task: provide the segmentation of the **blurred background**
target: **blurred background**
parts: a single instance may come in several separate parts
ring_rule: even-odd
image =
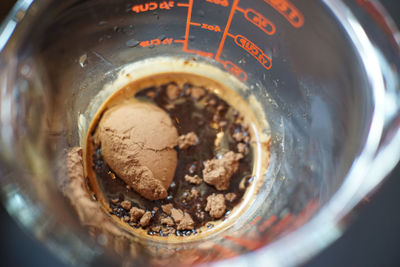
[[[374,194],[360,204],[357,210],[349,219],[351,223],[344,235],[333,244],[309,262],[303,267],[330,266],[400,266],[400,212],[397,206],[400,202],[400,163],[392,173]],[[20,229],[0,205],[0,266],[28,267],[33,266],[65,266],[27,233]],[[400,0],[380,0],[384,5],[400,29]],[[4,19],[15,2],[14,0],[0,0],[0,22]]]

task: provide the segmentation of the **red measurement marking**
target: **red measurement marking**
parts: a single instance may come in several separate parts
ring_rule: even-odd
[[[189,4],[185,3],[177,3],[177,6],[182,7],[189,7]]]
[[[250,222],[251,227],[252,226],[258,222],[261,218],[261,216],[257,216],[254,220]]]
[[[219,26],[217,25],[211,25],[203,23],[202,22],[201,28],[206,29],[211,31],[220,32],[221,32],[221,30]]]
[[[246,38],[240,35],[236,35],[235,39],[235,43],[251,54],[252,56],[258,60],[260,64],[264,66],[264,68],[269,69],[271,68],[272,64],[272,60],[267,56],[266,56],[264,52],[253,43]]]
[[[190,26],[191,17],[193,5],[193,0],[189,0],[188,7],[188,12],[186,24],[185,37],[185,41],[183,47],[183,51],[188,52],[188,42]]]
[[[216,54],[216,59],[219,59],[221,53],[225,42],[226,36],[230,27],[233,16],[236,8],[238,4],[239,0],[234,0],[232,5],[231,9],[223,35],[223,36],[220,43],[219,47]]]
[[[258,230],[261,232],[263,232],[268,228],[277,220],[277,216],[274,215],[272,216],[263,222],[258,226]]]
[[[234,257],[238,255],[235,251],[229,249],[216,244],[213,245],[213,246],[218,252],[222,254],[224,258],[230,258]]]
[[[140,44],[139,45],[143,47],[147,47],[152,45],[156,46],[163,45],[171,45],[173,41],[173,38],[166,38],[162,40],[159,39],[147,40],[140,42]]]
[[[212,58],[213,58],[214,54],[213,56],[213,53],[211,53],[199,50],[195,50],[197,51],[193,51],[197,54],[205,57]]]
[[[245,13],[245,10],[239,7],[239,6],[235,8],[237,9],[236,10],[240,12]]]
[[[247,79],[247,74],[239,67],[230,61],[226,61],[224,62],[219,60],[217,60],[223,64],[225,69],[237,77],[240,81],[245,82]]]
[[[226,7],[230,4],[229,3],[228,0],[206,0],[206,2],[209,2],[214,4],[219,5]]]
[[[164,1],[159,3],[155,2],[150,2],[148,3],[135,5],[131,8],[133,12],[138,13],[140,13],[148,11],[152,11],[158,9],[164,9],[168,10],[174,7],[174,1]]]
[[[304,25],[304,17],[302,13],[288,0],[264,0],[266,3],[270,5],[288,20],[294,27],[299,28]]]
[[[206,29],[211,31],[220,32],[221,32],[221,30],[219,26],[217,25],[211,25],[204,23],[198,23],[190,22],[190,25],[197,26],[201,26],[201,28]]]
[[[174,40],[175,43],[184,43],[186,41],[184,40]]]
[[[232,241],[238,245],[243,247],[251,251],[261,247],[263,246],[263,242],[258,241],[256,240],[252,240],[240,238],[232,236],[224,236],[225,239]]]
[[[275,25],[269,20],[263,16],[259,13],[252,9],[247,9],[244,11],[245,17],[246,19],[262,30],[267,34],[269,35],[273,35],[275,33],[276,29]]]
[[[285,229],[291,222],[293,218],[292,214],[288,213],[287,215],[283,217],[280,221],[273,226],[271,230],[271,235],[274,236],[275,236],[282,233]]]

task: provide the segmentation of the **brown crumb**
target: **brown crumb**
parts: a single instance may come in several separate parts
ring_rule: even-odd
[[[161,228],[160,226],[153,226],[152,225],[151,230],[155,232],[158,232],[162,229]]]
[[[186,181],[192,184],[194,184],[198,185],[202,183],[203,181],[198,175],[192,176],[188,175],[184,175],[186,176],[184,177]]]
[[[120,202],[121,201],[117,198],[113,198],[112,200],[111,198],[111,202],[114,204],[116,204]]]
[[[196,217],[201,220],[204,220],[204,217],[205,215],[203,211],[199,212],[196,212]]]
[[[161,207],[163,211],[164,212],[168,215],[171,215],[171,210],[173,209],[173,205],[171,204],[164,204],[166,205],[162,205]]]
[[[183,211],[179,209],[172,208],[171,213],[171,215],[175,222],[177,222],[177,223],[181,221],[183,217]]]
[[[122,201],[120,205],[122,205],[120,206],[126,210],[130,210],[131,208],[131,202],[127,200],[123,200],[125,201]]]
[[[211,107],[212,106],[216,105],[216,103],[217,103],[215,99],[214,100],[213,98],[209,100],[208,103]]]
[[[205,95],[205,93],[206,93],[204,89],[200,87],[195,87],[195,86],[190,89],[190,94],[193,98],[198,99]]]
[[[220,118],[218,114],[214,114],[212,119],[213,120],[211,121],[218,122]]]
[[[232,135],[232,136],[235,141],[240,142],[244,141],[245,135],[241,132],[237,132]]]
[[[166,93],[167,95],[170,100],[176,100],[174,99],[178,98],[179,94],[180,94],[181,90],[177,85],[173,84],[169,84],[166,89]]]
[[[226,122],[228,121],[220,121],[218,124],[219,127],[222,128],[226,127],[228,123]]]
[[[242,143],[238,143],[237,145],[237,149],[239,153],[246,154],[248,153],[248,148],[246,144]]]
[[[161,220],[161,224],[163,224],[169,226],[173,226],[175,224],[173,220],[171,219],[173,218],[167,217],[166,218],[162,218]]]
[[[173,228],[171,227],[162,227],[161,230],[164,236],[165,235],[173,234],[177,231]]]
[[[225,199],[230,202],[234,201],[236,198],[237,197],[235,193],[228,193],[225,195]]]
[[[185,214],[182,210],[173,208],[171,211],[172,216],[174,220],[177,224],[177,230],[192,230],[194,227],[194,222],[189,214],[185,212]]]
[[[136,207],[132,207],[129,212],[131,217],[131,221],[133,222],[137,222],[145,213],[146,212],[142,209],[140,209]]]
[[[239,153],[234,153],[233,151],[229,151],[220,158],[216,159],[208,160],[204,162],[203,177],[204,181],[209,184],[213,185],[218,190],[224,190],[228,189],[230,181],[231,176],[236,172],[239,166],[239,160],[244,156]]]
[[[168,103],[170,104],[166,104],[164,107],[168,110],[172,110],[171,109],[175,108],[175,105],[171,103]]]
[[[224,105],[221,104],[217,106],[217,111],[218,113],[226,110],[228,108]]]
[[[216,218],[216,219],[221,218],[224,214],[226,210],[225,199],[223,194],[218,194],[216,195],[211,195],[207,197],[207,205],[205,209],[205,211],[208,211],[211,217]]]
[[[197,198],[199,195],[199,193],[197,189],[193,188],[192,187],[189,197],[192,198]]]
[[[130,219],[130,217],[128,216],[124,216],[123,219],[124,222],[128,222]]]
[[[155,96],[155,92],[154,91],[150,91],[145,94],[150,98],[154,98]]]
[[[142,227],[144,227],[148,225],[150,221],[152,215],[150,211],[149,211],[145,212],[145,213],[140,220],[140,222],[139,222]]]
[[[184,135],[179,136],[178,141],[179,150],[180,149],[185,149],[191,146],[197,145],[198,143],[198,139],[197,135],[193,132],[190,132]]]

